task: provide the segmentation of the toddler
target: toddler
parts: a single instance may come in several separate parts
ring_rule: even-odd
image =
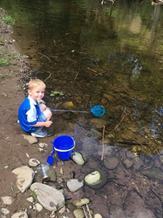
[[[46,86],[43,81],[42,81],[38,79],[34,79],[29,82],[28,87],[28,95],[21,104],[18,111],[18,117],[20,125],[24,131],[30,133],[32,136],[37,137],[44,137],[47,135],[47,131],[43,128],[46,127],[50,127],[52,123],[52,121],[50,121],[52,114],[52,113],[48,107],[47,108],[45,104],[39,104],[39,103],[44,96],[44,94]]]

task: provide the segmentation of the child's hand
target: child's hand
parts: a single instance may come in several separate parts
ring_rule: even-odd
[[[46,121],[45,123],[45,127],[50,127],[53,122],[51,121]]]

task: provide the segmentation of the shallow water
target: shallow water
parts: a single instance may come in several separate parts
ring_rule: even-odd
[[[105,115],[98,119],[92,114],[62,113],[54,112],[56,134],[69,133],[74,137],[77,145],[75,149],[97,162],[100,169],[110,172],[111,183],[96,194],[103,198],[106,190],[113,198],[116,184],[119,192],[123,191],[124,195],[119,203],[124,211],[128,211],[126,201],[129,191],[147,196],[152,199],[152,195],[147,189],[155,182],[148,180],[148,186],[144,186],[144,179],[141,173],[143,169],[148,167],[159,168],[163,163],[159,161],[159,155],[162,148],[162,115],[163,101],[162,92],[163,82],[162,78],[163,68],[163,27],[163,20],[162,5],[152,6],[149,1],[116,1],[113,6],[109,1],[102,6],[98,1],[50,1],[30,1],[2,0],[0,6],[7,10],[16,21],[13,31],[13,36],[21,53],[28,56],[33,68],[32,75],[42,79],[46,82],[47,86],[46,100],[52,108],[62,108],[65,101],[72,101],[77,110],[89,110],[95,105],[103,105],[106,111]],[[105,135],[105,151],[104,158],[116,156],[121,164],[111,172],[100,162],[102,138]],[[122,164],[127,157],[134,159],[134,168],[125,170]],[[158,201],[158,208],[152,210],[156,217],[162,218],[162,207]],[[107,200],[103,205],[110,210],[107,205],[115,205],[117,197]],[[82,170],[83,174],[92,168],[90,161]],[[64,92],[64,95],[49,96],[52,91]],[[158,183],[158,190],[160,190],[160,179],[155,179]],[[149,204],[145,201],[149,208],[153,203],[151,199]],[[138,186],[133,188],[133,182]],[[110,186],[113,191],[108,190]],[[126,182],[126,177],[130,177]]]

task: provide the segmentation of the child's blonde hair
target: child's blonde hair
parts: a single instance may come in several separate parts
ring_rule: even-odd
[[[42,86],[45,90],[46,86],[45,83],[39,79],[32,79],[34,80],[30,80],[30,82],[28,84],[28,89],[31,90],[36,87],[38,86]]]

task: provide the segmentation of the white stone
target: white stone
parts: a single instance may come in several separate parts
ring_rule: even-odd
[[[103,217],[99,214],[95,214],[94,217],[95,218],[101,218]]]
[[[6,208],[1,208],[1,212],[5,215],[9,214],[11,212]]]
[[[82,180],[75,179],[71,179],[67,181],[67,186],[71,192],[75,192],[80,189],[80,188],[84,186],[84,181]]]
[[[16,184],[18,188],[22,193],[27,189],[28,189],[32,182],[35,174],[33,170],[26,166],[22,166],[22,167],[17,168],[12,171],[12,174],[13,172],[16,176],[17,174],[17,180]]]
[[[32,196],[26,199],[26,200],[31,203],[35,202],[34,201],[34,198]]]
[[[77,163],[79,165],[83,165],[85,162],[84,158],[83,158],[82,154],[81,154],[78,152],[73,152],[71,157],[75,163]]]
[[[28,166],[34,167],[38,166],[40,163],[40,161],[35,158],[31,158],[28,163],[30,165]]]
[[[37,197],[37,199],[41,205],[45,208],[50,211],[56,211],[63,207],[65,205],[65,201],[64,197],[62,193],[56,189],[50,186],[41,183],[37,183],[37,182],[31,185],[30,189],[36,193]]]
[[[89,174],[85,177],[85,182],[88,184],[92,184],[90,185],[96,184],[100,181],[101,177],[100,173],[97,171],[95,171]]]
[[[43,209],[42,205],[38,203],[37,202],[34,206],[33,204],[33,209],[39,212],[41,212]]]
[[[11,205],[13,202],[13,198],[10,196],[3,196],[5,197],[1,197],[2,201],[5,205]]]
[[[13,217],[10,218],[21,218],[19,217],[24,218],[28,218],[28,216],[26,212],[24,211],[20,212],[18,212],[11,216]]]

